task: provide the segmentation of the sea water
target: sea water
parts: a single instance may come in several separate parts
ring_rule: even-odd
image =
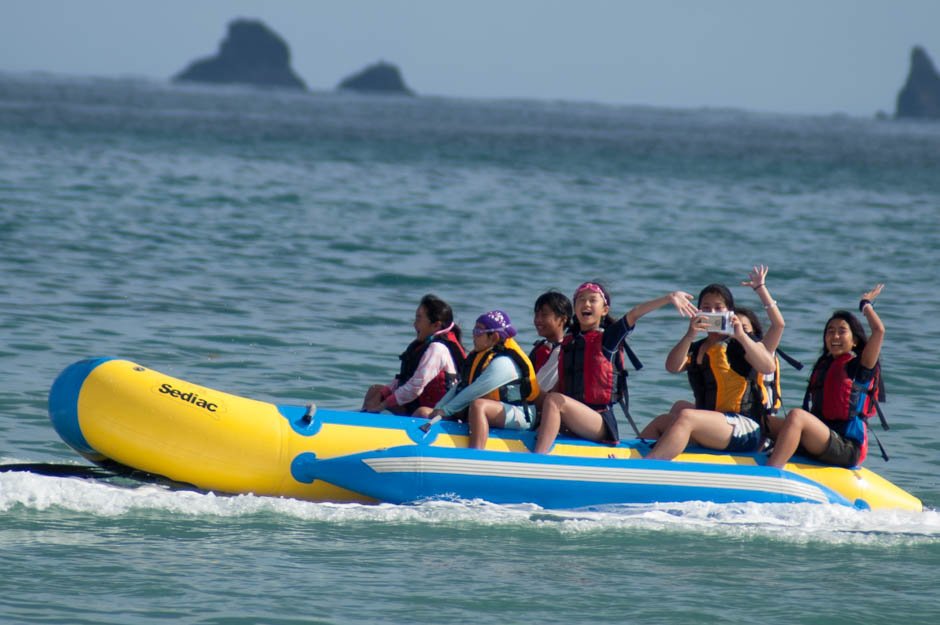
[[[174,86],[156,82],[0,74],[0,363],[0,462],[83,462],[50,427],[46,402],[50,384],[66,365],[89,356],[119,356],[194,383],[266,401],[356,409],[367,386],[392,379],[420,296],[432,291],[451,303],[464,329],[489,308],[509,312],[525,345],[537,339],[531,321],[534,298],[549,287],[568,293],[587,278],[608,283],[615,313],[678,288],[693,293],[711,281],[731,285],[738,304],[761,309],[756,296],[740,283],[756,263],[770,266],[767,284],[787,320],[781,347],[810,366],[820,352],[823,323],[835,308],[855,309],[860,295],[880,281],[887,285],[875,305],[887,328],[883,360],[890,431],[875,429],[892,460],[884,463],[873,444],[867,466],[925,501],[925,512],[861,511],[830,505],[666,504],[560,511],[473,501],[441,501],[402,506],[319,503],[247,495],[235,496],[19,473],[0,473],[0,623],[503,623],[690,622],[785,623],[934,622],[940,610],[940,498],[937,370],[940,363],[940,282],[936,275],[940,237],[940,125],[832,116],[795,116],[727,110],[677,110],[571,102],[457,100]],[[688,326],[675,310],[664,308],[641,319],[630,342],[646,367],[630,374],[631,408],[641,425],[690,393],[685,378],[664,372],[664,357]],[[785,407],[799,406],[808,373],[783,366]]]

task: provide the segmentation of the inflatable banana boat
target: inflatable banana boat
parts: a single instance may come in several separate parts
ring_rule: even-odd
[[[549,455],[532,454],[535,433],[493,429],[485,450],[468,449],[467,425],[387,415],[317,409],[313,406],[278,405],[229,394],[180,380],[125,360],[102,358],[79,361],[66,368],[52,384],[48,408],[54,428],[64,441],[89,461],[105,466],[119,466],[210,491],[289,497],[315,501],[409,502],[430,498],[478,498],[497,503],[533,503],[546,508],[572,508],[611,504],[704,500],[718,502],[809,502],[836,503],[863,509],[890,508],[922,510],[921,501],[865,468],[836,468],[797,458],[782,470],[764,466],[765,455],[690,449],[671,462],[641,459],[650,448],[645,441],[622,441],[614,446],[559,436]]]

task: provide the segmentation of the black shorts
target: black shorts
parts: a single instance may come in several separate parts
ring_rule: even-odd
[[[823,453],[815,458],[824,463],[844,467],[852,467],[857,466],[860,457],[861,451],[860,445],[854,440],[845,437],[834,430],[830,429],[830,437],[826,448]]]
[[[601,442],[617,444],[619,441],[619,430],[615,413],[612,406],[600,412],[608,437]]]
[[[619,430],[615,413],[612,406],[605,409],[599,409],[595,408],[601,417],[605,428],[605,438],[598,442],[612,444],[617,444],[619,441]],[[562,425],[559,430],[567,436],[578,436]]]

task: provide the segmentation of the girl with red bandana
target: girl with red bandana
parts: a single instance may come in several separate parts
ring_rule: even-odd
[[[590,440],[615,442],[620,439],[613,407],[617,394],[623,368],[621,350],[626,337],[633,331],[639,318],[671,302],[683,316],[693,317],[697,311],[690,301],[693,296],[680,290],[638,305],[618,320],[610,318],[610,296],[603,286],[594,282],[587,282],[578,287],[573,297],[575,321],[572,333],[565,337],[559,362],[559,380],[555,387],[544,397],[535,453],[549,453],[561,426],[580,437]]]

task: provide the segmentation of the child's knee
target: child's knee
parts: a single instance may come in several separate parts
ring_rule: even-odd
[[[545,398],[543,402],[543,409],[550,406],[552,408],[556,409],[560,409],[564,402],[566,396],[560,393],[553,392],[548,394]]]
[[[685,407],[679,411],[672,422],[668,427],[682,429],[690,431],[695,430],[696,426],[702,423],[702,414],[694,408]]]
[[[787,414],[785,420],[785,424],[798,425],[805,423],[806,419],[807,412],[799,408],[792,408]]]
[[[691,407],[690,402],[684,400],[680,400],[675,402],[672,406],[669,411],[669,415],[675,416],[682,410]]]

